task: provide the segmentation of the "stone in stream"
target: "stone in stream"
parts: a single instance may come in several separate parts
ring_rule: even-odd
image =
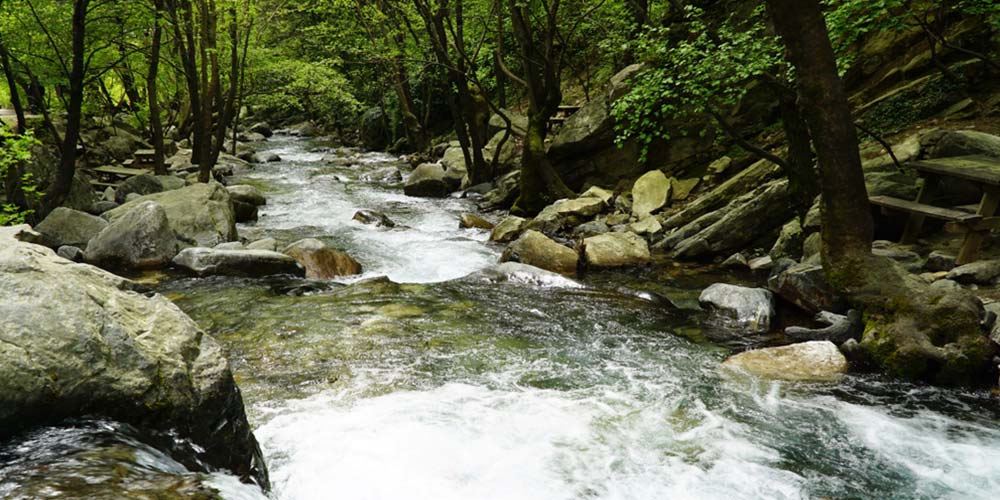
[[[240,201],[234,199],[232,203],[235,222],[240,223],[257,221],[259,217],[259,213],[258,206]]]
[[[554,241],[537,231],[533,230],[527,230],[515,241],[506,248],[501,257],[501,262],[519,262],[550,271],[566,275],[575,275],[577,270],[579,257],[576,251]]]
[[[593,221],[587,222],[573,228],[572,236],[579,238],[585,238],[607,233],[611,230],[607,223],[601,220],[597,220]]]
[[[284,249],[283,253],[293,258],[305,268],[307,279],[329,279],[337,277],[361,274],[363,270],[361,264],[345,252],[328,246],[321,241],[313,238],[306,238],[291,244]]]
[[[703,290],[699,297],[699,303],[705,308],[715,312],[717,316],[723,319],[725,324],[750,333],[764,333],[770,330],[771,322],[776,313],[773,295],[770,291],[759,288],[751,288],[721,283],[716,283]]]
[[[182,250],[173,260],[173,265],[198,276],[220,275],[227,276],[258,277],[281,274],[304,276],[305,271],[294,258],[282,253],[263,250],[223,250],[207,248],[195,247]]]
[[[650,253],[646,240],[631,232],[619,232],[602,234],[584,239],[583,244],[583,255],[588,266],[592,268],[612,268],[642,266],[650,263],[651,258]]]
[[[164,208],[152,201],[144,201],[129,207],[128,211],[113,221],[87,244],[84,254],[86,262],[108,269],[147,269],[165,267],[177,253],[179,245],[174,232],[171,228]]]
[[[467,279],[480,279],[494,283],[503,282],[519,283],[545,287],[576,288],[583,288],[581,284],[560,274],[522,263],[514,262],[504,262],[482,270],[471,275]]]
[[[448,179],[444,168],[441,164],[435,163],[425,163],[418,166],[409,176],[404,187],[404,193],[409,196],[424,197],[446,197],[452,190],[453,183]]]
[[[585,197],[587,198],[565,199],[559,200],[546,207],[528,223],[528,228],[544,232],[553,232],[569,226],[576,226],[597,215],[606,207],[606,203],[601,199],[596,197]]]
[[[251,163],[261,164],[270,163],[274,163],[282,161],[281,157],[274,153],[255,153],[251,158]]]
[[[99,217],[65,207],[57,207],[40,223],[34,229],[43,235],[48,246],[55,248],[66,246],[85,247],[90,240],[109,225],[105,220]]]
[[[354,220],[364,224],[379,227],[393,228],[397,225],[387,216],[384,213],[372,210],[363,209],[356,212],[352,218]]]
[[[469,228],[489,230],[493,230],[494,225],[488,221],[474,214],[468,213],[463,213],[460,217],[459,227],[465,229]]]
[[[839,345],[852,339],[859,340],[863,327],[862,315],[852,308],[844,315],[832,313],[827,311],[822,311],[815,316],[814,321],[828,326],[814,329],[794,326],[785,328],[785,336],[797,342],[820,340],[828,340]]]
[[[262,206],[267,204],[266,198],[255,186],[245,185],[237,185],[227,186],[226,189],[229,193],[231,199],[235,202],[240,202],[255,206]]]
[[[212,247],[223,242],[236,240],[237,234],[232,203],[229,193],[221,184],[215,182],[194,184],[184,188],[145,196],[102,214],[104,218],[112,222],[126,213],[142,201],[154,201],[165,209],[170,226],[182,244],[188,246]]]
[[[632,215],[639,219],[643,219],[666,205],[670,200],[672,184],[663,172],[659,170],[653,170],[648,172],[635,181],[632,190]]]
[[[955,266],[956,256],[937,251],[932,251],[928,256],[924,264],[925,269],[932,272],[951,271]]]
[[[949,271],[946,277],[950,280],[965,284],[987,284],[994,283],[1000,275],[1000,260],[991,260],[987,261],[979,261],[966,264],[956,267]]]
[[[242,398],[220,345],[163,295],[138,293],[134,283],[89,265],[73,264],[44,247],[16,242],[13,238],[0,238],[0,373],[0,440],[7,440],[14,433],[76,417],[99,417],[130,423],[143,428],[175,432],[178,439],[191,439],[197,455],[192,463],[213,470],[224,469],[266,487],[268,479],[264,460],[245,414]]]
[[[383,167],[361,175],[360,180],[367,182],[397,183],[403,180],[400,170],[396,167]]]
[[[528,222],[526,219],[516,216],[508,216],[492,229],[490,240],[496,242],[505,243],[513,241],[519,237],[526,227]]]
[[[791,381],[835,381],[847,372],[848,366],[847,360],[834,343],[827,341],[812,341],[785,346],[759,349],[743,352],[732,356],[723,362],[723,366],[732,369],[737,369],[764,378]]]
[[[273,136],[273,130],[271,126],[266,122],[257,122],[250,126],[247,130],[251,132],[259,134],[267,138]]]

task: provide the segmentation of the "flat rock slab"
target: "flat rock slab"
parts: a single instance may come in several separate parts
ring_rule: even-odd
[[[550,271],[566,275],[575,275],[577,270],[579,258],[577,252],[547,237],[543,234],[534,230],[528,230],[506,248],[501,258],[501,262],[519,262]]]
[[[650,262],[651,257],[647,242],[633,232],[623,232],[619,233],[606,233],[584,239],[584,256],[588,266],[595,268],[613,268],[643,266]]]
[[[847,360],[834,343],[827,341],[811,341],[785,346],[753,350],[734,355],[723,362],[723,366],[738,369],[763,378],[792,381],[835,381],[848,370]]]

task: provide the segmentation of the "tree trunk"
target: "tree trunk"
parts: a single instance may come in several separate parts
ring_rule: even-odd
[[[61,147],[61,158],[54,180],[45,192],[43,212],[38,217],[43,218],[52,210],[65,202],[71,188],[76,166],[76,149],[80,134],[83,98],[83,87],[85,72],[85,58],[86,18],[90,0],[75,0],[72,21],[72,58],[69,82],[70,93],[67,111],[66,128]]]
[[[520,195],[511,211],[515,213],[528,214],[536,214],[546,206],[559,199],[572,197],[574,193],[566,186],[548,159],[545,149],[545,140],[547,133],[548,113],[532,112],[529,117],[522,156],[521,172],[519,181],[520,189]]]
[[[817,0],[767,0],[768,11],[787,48],[787,56],[796,69],[800,105],[817,153],[822,191],[822,216],[823,264],[834,286],[844,289],[860,284],[865,276],[863,268],[871,249],[873,226],[853,120],[844,87],[837,70],[835,56],[830,43],[820,5]]]
[[[2,34],[0,34],[0,64],[4,73],[10,96],[11,104],[15,110],[17,130],[19,134],[26,132],[26,120],[23,106],[17,86],[15,75],[7,48],[2,38]]]
[[[167,174],[165,163],[164,140],[158,93],[158,80],[162,35],[161,19],[163,8],[163,0],[154,0],[154,7],[153,30],[151,44],[151,51],[147,79],[147,92],[151,138],[154,151],[154,171],[158,176]]]
[[[815,199],[821,192],[818,176],[814,166],[813,153],[810,145],[811,139],[807,125],[796,103],[796,99],[791,94],[783,93],[780,97],[779,106],[788,149],[786,175],[789,180],[789,187],[793,200],[793,207],[803,220],[813,204]]]

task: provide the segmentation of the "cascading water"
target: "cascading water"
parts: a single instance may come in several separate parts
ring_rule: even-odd
[[[162,290],[227,347],[271,472],[275,500],[331,499],[811,499],[815,498],[988,499],[1000,489],[1000,412],[989,395],[903,384],[871,375],[851,375],[836,383],[792,384],[766,382],[719,371],[728,349],[700,340],[699,319],[620,290],[625,285],[689,299],[702,284],[668,276],[590,276],[578,287],[564,280],[545,283],[495,282],[475,273],[495,263],[501,249],[488,243],[484,231],[458,229],[458,215],[475,207],[461,199],[427,200],[402,196],[399,183],[364,180],[397,161],[385,155],[341,152],[325,158],[305,141],[279,137],[266,145],[285,161],[255,168],[237,181],[258,184],[269,198],[258,223],[240,229],[249,238],[272,236],[284,241],[316,236],[351,253],[365,265],[365,275],[304,296],[289,296],[271,281],[226,278],[182,279],[163,284]],[[263,498],[226,475],[213,475],[206,482],[227,498]],[[381,210],[399,225],[394,230],[364,225],[350,219],[358,209]],[[160,464],[146,474],[152,480],[166,472],[184,479],[182,471]],[[7,456],[37,455],[49,445],[35,443]]]

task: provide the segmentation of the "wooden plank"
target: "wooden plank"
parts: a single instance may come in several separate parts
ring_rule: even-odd
[[[975,156],[968,156],[915,161],[905,164],[921,173],[956,178],[993,186],[1000,186],[1000,159],[979,155]]]
[[[885,196],[874,196],[869,198],[872,204],[900,211],[946,221],[972,222],[983,218],[978,214],[971,214],[961,211],[948,208],[937,207],[921,203]]]
[[[135,151],[134,156],[147,156],[151,157],[155,154],[155,150],[151,149],[140,149],[140,150]]]
[[[1000,217],[994,216],[985,218],[975,221],[967,222],[955,221],[946,223],[944,227],[945,231],[951,233],[961,234],[978,231],[988,231],[1000,229]]]
[[[98,187],[116,187],[119,185],[118,184],[99,181],[95,180],[92,180],[88,182],[93,186]]]
[[[148,173],[147,170],[122,167],[110,166],[103,166],[90,169],[95,172],[112,175],[130,177]]]
[[[900,241],[905,244],[912,244],[916,242],[918,238],[926,216],[918,213],[911,213],[906,224]],[[916,199],[916,203],[928,205],[932,199],[937,189],[939,182],[939,178],[935,175],[927,175]]]

